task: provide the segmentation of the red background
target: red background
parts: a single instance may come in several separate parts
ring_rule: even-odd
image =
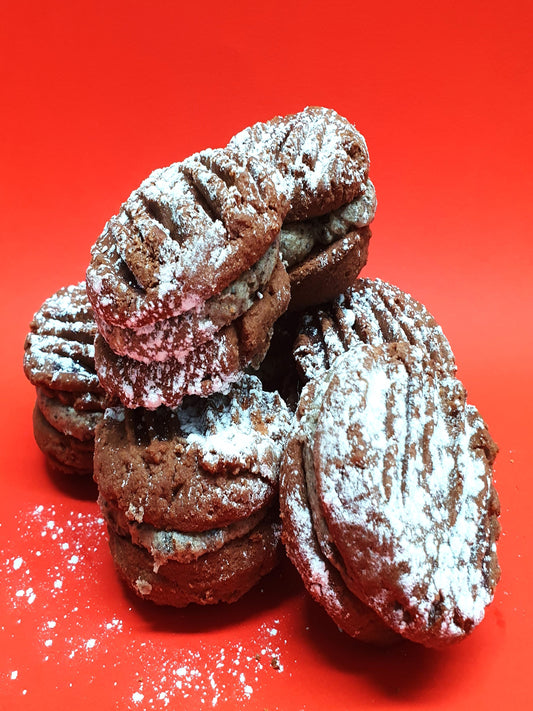
[[[532,307],[533,141],[532,49],[533,5],[529,0],[441,2],[319,2],[200,3],[82,0],[2,3],[0,30],[0,232],[2,236],[2,321],[0,509],[0,709],[130,708],[315,709],[395,708],[454,709],[533,707],[531,586],[533,569],[531,538]],[[340,634],[318,608],[309,602],[295,573],[285,565],[233,608],[163,611],[129,597],[115,578],[90,483],[65,481],[50,475],[33,440],[31,422],[34,391],[22,374],[23,340],[33,313],[55,289],[83,278],[91,247],[106,221],[148,173],[203,148],[224,145],[231,135],[252,122],[299,110],[309,103],[330,106],[353,121],[367,139],[379,204],[365,274],[394,282],[426,304],[442,325],[453,347],[471,402],[479,407],[500,447],[494,474],[502,502],[501,581],[483,624],[465,642],[438,654],[404,643],[389,651],[369,649]]]

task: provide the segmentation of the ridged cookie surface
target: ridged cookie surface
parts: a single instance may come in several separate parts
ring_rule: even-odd
[[[287,208],[262,165],[256,160],[225,149],[205,150],[171,166],[154,171],[126,201],[118,214],[110,220],[92,250],[92,258],[87,271],[87,290],[95,312],[107,323],[130,328],[137,328],[189,311],[221,291],[258,261],[278,235]]]
[[[242,131],[231,139],[228,147],[244,155],[251,155],[266,164],[278,191],[289,202],[289,209],[285,217],[286,221],[305,220],[333,211],[350,202],[363,192],[368,176],[369,161],[367,148],[363,137],[349,121],[331,109],[319,107],[308,107],[299,113],[285,116],[278,116],[266,122],[258,123]]]
[[[362,345],[339,357],[328,372],[327,387],[314,407],[317,411],[317,425],[307,474],[315,477],[317,498],[325,526],[321,543],[324,551],[332,550],[342,559],[341,573],[353,593],[375,610],[392,629],[410,639],[435,648],[464,637],[481,621],[499,576],[495,545],[499,534],[499,504],[492,480],[492,466],[497,449],[477,409],[467,404],[463,386],[427,356],[423,350],[404,342],[376,346]]]
[[[46,300],[34,316],[24,346],[24,372],[31,383],[37,386],[45,386],[53,390],[61,390],[73,392],[102,392],[94,367],[94,340],[97,330],[91,306],[86,294],[85,283],[81,283],[62,288]]]
[[[364,343],[375,345],[391,342],[406,342],[423,348],[433,360],[454,375],[456,369],[454,355],[442,329],[424,305],[397,287],[380,280],[359,279],[331,303],[306,311],[302,318],[301,328],[294,345],[294,356],[304,382],[313,377],[319,372],[330,367],[338,356],[350,349]]]
[[[94,339],[97,332],[93,313],[85,289],[85,283],[81,282],[59,290],[44,302],[30,324],[30,331],[25,339],[24,372],[36,389],[36,404],[33,417],[33,429],[36,442],[54,469],[66,474],[91,474],[95,427],[101,419],[109,401],[96,376],[94,357]]]

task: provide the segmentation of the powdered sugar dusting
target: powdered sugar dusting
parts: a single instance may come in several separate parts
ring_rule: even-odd
[[[97,330],[91,307],[86,294],[84,281],[78,284],[64,287],[48,298],[34,316],[25,342],[24,371],[29,380],[36,385],[42,384],[57,389],[100,391],[98,379],[94,371],[94,339]]]
[[[363,343],[375,345],[390,342],[407,342],[425,349],[432,360],[446,368],[450,375],[454,375],[456,368],[453,352],[441,328],[423,304],[395,286],[379,280],[360,279],[329,305],[308,311],[303,318],[303,327],[294,355],[306,378],[314,377],[317,371],[329,367],[339,355]]]
[[[244,376],[240,383],[234,386],[229,397],[212,396],[209,405],[202,414],[202,420],[200,424],[192,411],[185,409],[180,412],[182,430],[187,434],[187,443],[197,449],[202,466],[208,470],[216,470],[219,463],[224,462],[224,467],[232,469],[236,473],[242,469],[246,469],[273,482],[277,477],[277,467],[283,450],[291,420],[290,412],[282,399],[276,394],[263,391],[259,379],[254,376]]]
[[[266,173],[257,176],[248,167],[248,161],[225,149],[207,149],[176,164],[154,171],[130,196],[122,206],[119,215],[110,219],[92,250],[93,257],[87,271],[87,288],[95,310],[107,323],[136,328],[191,310],[222,290],[262,256],[278,235],[283,217],[282,206]]]
[[[252,267],[237,278],[221,292],[192,309],[177,316],[143,326],[137,329],[129,329],[110,324],[97,315],[96,319],[100,332],[115,353],[119,355],[127,355],[141,362],[162,361],[173,358],[180,362],[184,361],[188,354],[200,345],[212,339],[221,328],[236,319],[251,307],[257,297],[257,291],[265,287],[272,275],[277,260],[278,250],[277,240]]]
[[[297,114],[284,117],[277,117],[269,122],[256,124],[242,131],[233,137],[229,144],[231,148],[256,157],[267,165],[278,190],[288,201],[296,214],[289,213],[289,218],[300,219],[319,192],[323,195],[329,193],[334,185],[339,190],[346,190],[352,193],[343,202],[348,202],[362,191],[367,178],[368,166],[368,152],[364,138],[348,121],[331,110],[318,107],[309,107]]]

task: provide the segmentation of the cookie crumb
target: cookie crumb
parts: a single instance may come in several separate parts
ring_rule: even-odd
[[[135,587],[137,591],[138,591],[140,595],[149,595],[152,590],[152,585],[147,581],[141,578],[138,578],[135,583]]]

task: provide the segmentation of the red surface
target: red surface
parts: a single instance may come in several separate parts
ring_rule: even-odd
[[[0,559],[0,709],[170,708],[279,709],[528,709],[533,706],[531,585],[533,578],[530,502],[533,496],[531,430],[533,393],[532,278],[533,112],[531,35],[533,6],[529,0],[500,2],[349,2],[309,3],[273,0],[266,4],[146,2],[32,2],[3,3],[0,27],[0,206],[2,242],[2,313]],[[344,637],[307,597],[296,574],[286,565],[235,607],[164,611],[129,596],[115,578],[90,483],[64,481],[47,473],[30,429],[34,392],[21,371],[22,345],[31,315],[51,292],[83,277],[91,244],[124,198],[152,170],[205,147],[223,145],[232,134],[252,122],[303,108],[307,104],[329,105],[354,121],[368,142],[379,203],[366,274],[394,282],[425,303],[441,323],[455,350],[461,377],[500,446],[495,475],[502,502],[501,582],[484,621],[467,641],[440,653],[405,643],[392,650],[373,650]]]

